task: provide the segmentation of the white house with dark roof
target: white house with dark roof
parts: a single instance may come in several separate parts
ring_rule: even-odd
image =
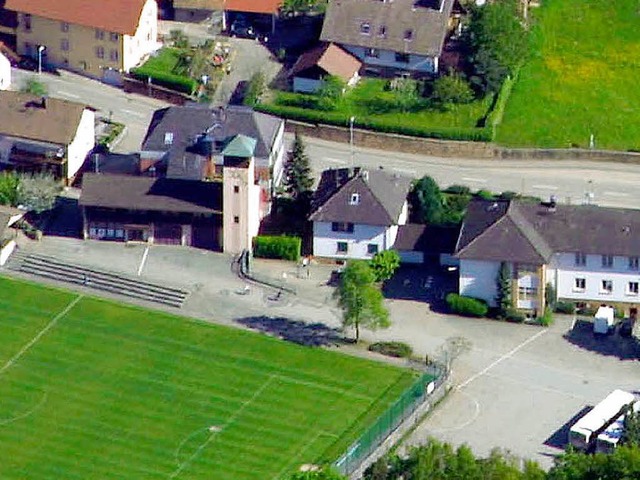
[[[332,0],[328,4],[321,34],[321,41],[337,43],[364,63],[364,73],[388,76],[407,73],[414,75],[435,74],[439,69],[439,60],[449,26],[449,20],[454,0]]]
[[[356,169],[331,169],[323,172],[312,202],[312,212],[309,218],[313,223],[313,254],[318,257],[362,259],[368,259],[380,251],[393,248],[397,238],[399,226],[406,224],[408,213],[407,197],[412,179],[381,170],[365,170]]]
[[[485,299],[491,306],[496,304],[498,270],[503,262],[510,268],[512,280],[512,297],[515,308],[540,312],[545,307],[545,290],[548,284],[554,287],[558,300],[570,301],[595,307],[601,304],[613,305],[629,313],[637,312],[640,297],[640,210],[605,208],[592,205],[562,205],[553,203],[530,203],[519,201],[474,201],[469,205],[456,247],[456,255],[460,262],[459,294]]]

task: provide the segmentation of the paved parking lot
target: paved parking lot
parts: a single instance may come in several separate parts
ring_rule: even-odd
[[[594,339],[588,321],[574,323],[572,317],[559,317],[551,328],[458,317],[432,311],[427,302],[437,302],[442,294],[442,280],[436,273],[419,269],[405,271],[390,293],[388,302],[393,323],[389,329],[375,332],[364,330],[361,335],[364,341],[399,340],[411,344],[416,355],[438,357],[447,338],[464,337],[471,345],[470,350],[453,363],[453,377],[456,387],[440,406],[421,424],[407,441],[408,445],[419,443],[431,435],[456,444],[468,443],[478,454],[487,455],[494,446],[507,449],[519,456],[535,459],[549,467],[554,455],[562,451],[568,426],[572,419],[589,405],[594,405],[616,387],[638,393],[640,389],[640,366],[637,343],[616,336]],[[332,288],[326,284],[334,267],[330,265],[312,265],[309,278],[291,263],[274,261],[255,261],[255,268],[260,274],[283,280],[298,290],[298,295],[274,295],[274,291],[252,286],[245,293],[245,284],[230,270],[231,256],[188,248],[152,246],[145,256],[146,246],[90,241],[58,237],[45,237],[42,242],[23,242],[22,251],[32,250],[76,263],[140,276],[144,279],[187,288],[192,292],[181,313],[211,321],[241,326],[277,334],[294,341],[329,344],[338,336],[340,314],[331,296]]]

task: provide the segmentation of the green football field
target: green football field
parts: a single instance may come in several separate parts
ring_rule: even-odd
[[[0,277],[0,479],[85,479],[249,479],[262,480],[279,479],[306,463],[333,460],[415,379],[408,371],[320,349],[304,348],[251,332],[222,327]]]

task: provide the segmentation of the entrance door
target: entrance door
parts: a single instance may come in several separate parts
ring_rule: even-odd
[[[142,242],[146,242],[148,238],[148,230],[140,228],[130,228],[125,231],[125,241]]]
[[[168,245],[182,245],[182,229],[181,225],[177,224],[159,224],[155,225],[154,232],[154,243]]]

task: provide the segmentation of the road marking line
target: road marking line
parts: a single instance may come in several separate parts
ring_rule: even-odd
[[[80,98],[80,96],[75,94],[60,90],[56,92],[54,92],[58,95],[78,99]]]
[[[347,162],[344,160],[328,157],[323,157],[323,160],[330,163],[343,164],[344,164]]]
[[[549,190],[558,190],[558,187],[556,186],[541,184],[537,184],[539,185],[532,185],[532,188],[536,189]]]
[[[147,259],[149,252],[150,247],[148,245],[145,249],[137,272],[137,276],[140,276],[141,274]]]
[[[134,111],[126,109],[122,109],[121,112],[140,118],[145,118],[145,116],[144,115]]]
[[[483,183],[487,183],[487,181],[488,180],[479,178],[471,177],[462,177],[462,180],[470,182]]]
[[[621,192],[618,192],[606,191],[602,193],[604,194],[602,195],[617,197],[628,197],[629,195],[629,194]]]
[[[12,358],[6,362],[4,366],[0,370],[0,376],[15,363],[25,353],[44,335],[52,328],[56,325],[58,321],[68,313],[83,297],[83,295],[79,295],[65,307],[65,309],[58,314]]]
[[[456,387],[456,390],[462,389],[478,378],[484,375],[496,366],[506,359],[510,358],[517,352],[524,347],[535,340],[539,337],[547,332],[546,329],[537,333],[520,344],[496,360],[479,372],[475,374],[464,382]]]

